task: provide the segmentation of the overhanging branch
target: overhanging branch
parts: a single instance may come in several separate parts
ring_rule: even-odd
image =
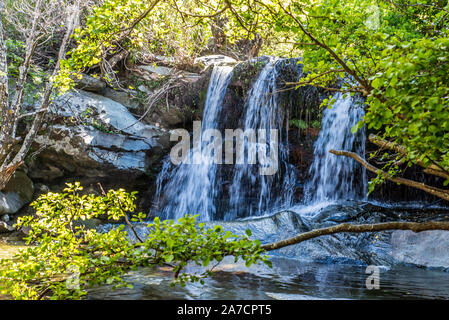
[[[373,134],[370,134],[368,139],[371,142],[382,148],[392,150],[400,154],[405,157],[407,156],[407,152],[405,147],[397,143],[385,140]],[[423,171],[429,174],[434,175],[447,179],[449,179],[449,173],[441,168],[434,164],[427,165],[418,159],[416,163],[426,169]]]
[[[274,243],[263,245],[261,248],[268,251],[279,249],[288,246],[292,245],[321,236],[330,235],[338,233],[356,233],[377,232],[391,230],[410,230],[415,232],[419,232],[433,230],[444,230],[449,231],[449,222],[443,221],[437,221],[435,222],[424,222],[420,223],[414,222],[390,222],[374,224],[366,224],[356,225],[347,223],[325,228],[318,229],[303,233],[291,238],[285,239]]]
[[[357,154],[353,152],[339,150],[335,150],[331,149],[329,152],[336,155],[340,156],[344,156],[352,158],[358,162],[362,165],[368,170],[372,172],[380,175],[387,180],[412,187],[421,190],[438,197],[443,199],[449,201],[449,190],[442,189],[430,186],[423,183],[403,178],[397,177],[392,177],[387,173],[370,164],[364,159],[363,159]]]

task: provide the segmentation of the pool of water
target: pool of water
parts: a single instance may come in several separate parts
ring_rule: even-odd
[[[189,284],[184,287],[178,285],[174,287],[170,286],[174,275],[169,268],[162,267],[154,268],[143,268],[129,273],[124,277],[135,288],[111,290],[110,286],[102,286],[89,289],[88,299],[215,299],[219,300],[264,299],[294,300],[313,299],[449,299],[449,272],[419,268],[412,266],[380,267],[379,289],[367,290],[366,283],[368,275],[365,266],[338,264],[326,264],[303,262],[293,259],[280,258],[272,256],[273,268],[269,268],[264,265],[255,265],[248,268],[239,263],[234,263],[229,259],[225,259],[216,269],[212,276],[206,279],[205,284]],[[11,258],[16,251],[24,246],[5,244],[0,244],[0,258]],[[201,272],[202,268],[190,266],[187,272]],[[0,299],[7,299],[5,295],[0,295]]]
[[[407,230],[372,234],[342,234],[317,238],[292,246],[270,252],[273,268],[269,268],[265,265],[255,265],[248,268],[228,257],[215,269],[212,276],[206,279],[204,286],[198,283],[171,287],[173,274],[169,267],[143,268],[129,273],[124,277],[135,288],[113,290],[107,285],[92,288],[88,292],[87,299],[227,299],[231,300],[268,299],[292,300],[309,299],[449,299],[449,231],[432,231],[413,234]],[[241,234],[250,228],[254,238],[263,239],[264,243],[276,241],[313,229],[345,222],[356,223],[371,223],[398,220],[424,221],[428,219],[448,220],[448,208],[393,208],[367,203],[338,203],[315,206],[302,206],[272,215],[230,222],[211,222],[212,225],[219,224],[236,234]],[[379,288],[368,290],[367,285],[367,265],[376,265],[379,269]],[[9,258],[24,245],[0,242],[0,258]],[[189,264],[185,272],[200,273],[205,270]],[[144,226],[134,225],[143,238],[148,229]],[[105,231],[114,225],[105,225]]]
[[[108,286],[95,288],[89,291],[88,299],[197,299],[230,300],[275,299],[284,300],[337,299],[449,299],[449,273],[412,267],[381,268],[380,275],[379,289],[367,289],[366,280],[369,275],[365,273],[366,267],[350,265],[337,265],[306,263],[294,260],[273,258],[273,270],[259,266],[248,268],[233,264],[224,264],[211,277],[206,280],[204,285],[196,284],[189,284],[183,288],[179,286],[170,287],[171,278],[172,274],[168,270],[149,268],[130,273],[126,278],[133,285],[134,289],[118,289],[114,291]]]

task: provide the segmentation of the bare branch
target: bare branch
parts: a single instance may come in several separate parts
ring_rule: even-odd
[[[407,151],[405,147],[394,142],[388,141],[381,138],[373,134],[370,134],[368,139],[371,142],[382,148],[384,148],[395,151],[395,152],[400,154],[405,157],[407,157]],[[445,170],[434,164],[426,164],[422,161],[418,159],[416,162],[419,165],[425,168],[425,172],[429,174],[435,175],[449,180],[449,173]]]
[[[363,159],[357,154],[353,152],[337,150],[332,150],[328,151],[339,156],[344,156],[352,158],[358,162],[362,165],[368,170],[375,173],[380,175],[387,180],[397,183],[405,185],[424,191],[428,193],[443,199],[449,201],[449,190],[433,187],[426,184],[403,178],[390,176],[388,173],[381,170],[368,163],[367,161]]]
[[[325,43],[320,41],[311,34],[304,26],[290,11],[285,8],[279,3],[279,5],[284,12],[293,19],[304,34],[314,43],[320,47],[326,50],[335,60],[343,68],[345,72],[354,77],[354,79],[364,87],[366,96],[372,89],[372,88],[368,81],[360,77],[356,71],[352,69],[329,47]]]
[[[286,82],[285,85],[286,85],[305,86],[310,84],[315,80],[328,74],[335,73],[342,73],[346,71],[343,69],[330,69],[311,78],[306,81],[300,82]]]
[[[295,244],[318,237],[340,233],[356,233],[377,232],[391,230],[410,230],[415,232],[419,232],[431,230],[445,230],[449,231],[449,222],[443,221],[434,221],[432,222],[424,222],[420,223],[416,222],[390,222],[374,224],[368,224],[354,225],[345,223],[330,227],[318,229],[303,233],[291,238],[286,239],[273,243],[261,246],[262,249],[269,251],[278,249]]]
[[[12,159],[12,160],[7,163],[0,163],[0,174],[2,178],[0,182],[0,190],[4,188],[5,185],[9,180],[7,175],[3,175],[7,168],[15,168],[18,164],[23,162],[42,124],[49,107],[51,95],[54,91],[53,82],[50,80],[46,85],[45,89],[38,112],[19,150]],[[79,7],[79,2],[75,2],[77,4],[73,6],[67,20],[67,28],[59,50],[57,62],[52,74],[52,78],[59,72],[60,64],[66,53],[70,37],[75,27],[80,12]]]
[[[15,93],[13,98],[12,107],[15,119],[14,124],[11,128],[12,132],[10,134],[15,137],[17,125],[19,120],[18,115],[22,106],[24,86],[26,81],[30,65],[31,65],[31,59],[34,53],[37,43],[36,39],[37,37],[36,31],[38,22],[41,17],[40,11],[41,1],[42,0],[38,0],[35,5],[32,26],[30,31],[30,35],[27,37],[25,49],[25,58],[22,64],[19,69],[19,75],[18,79],[16,83]]]

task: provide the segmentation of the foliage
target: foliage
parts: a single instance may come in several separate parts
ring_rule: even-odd
[[[290,119],[289,122],[289,124],[298,128],[298,129],[302,129],[304,130],[310,127],[311,128],[319,128],[321,124],[320,123],[319,121],[312,121],[312,123],[310,123],[310,125],[305,121],[301,119]]]
[[[302,52],[305,76],[296,86],[313,85],[335,90],[335,84],[339,84],[340,91],[360,94],[366,97],[366,116],[353,130],[366,126],[375,131],[378,136],[405,147],[406,152],[388,162],[384,169],[390,175],[397,175],[402,170],[397,165],[399,160],[406,164],[418,163],[425,166],[433,165],[448,173],[449,169],[449,112],[449,67],[448,32],[449,6],[447,1],[414,0],[410,1],[380,1],[352,0],[310,1],[264,1],[279,38],[288,37],[291,44],[291,52]],[[379,177],[372,182],[379,183],[384,180]],[[327,99],[326,103],[332,104],[333,99]]]
[[[303,120],[299,119],[290,119],[289,124],[290,122],[290,125],[294,126],[300,129],[307,129],[308,127],[307,122]]]
[[[381,63],[383,70],[377,73],[372,83],[374,89],[368,100],[369,105],[365,119],[369,128],[382,129],[383,136],[389,138],[406,147],[407,151],[407,160],[414,162],[418,160],[424,164],[436,164],[440,167],[449,169],[449,115],[448,111],[449,103],[449,38],[428,39],[424,38],[403,44],[390,46],[382,52],[383,61]]]
[[[181,16],[175,1],[115,0],[105,0],[101,5],[94,7],[86,17],[85,25],[77,29],[73,38],[77,41],[77,46],[69,54],[70,58],[61,63],[61,71],[56,78],[59,87],[64,91],[72,88],[74,76],[79,76],[79,71],[99,65],[102,77],[108,81],[113,82],[115,76],[114,71],[108,68],[107,60],[123,49],[132,53],[130,60],[134,62],[141,57],[159,55],[174,56],[178,60],[187,58],[193,60],[198,51],[203,49],[207,45],[207,41],[210,37],[210,30],[203,21],[191,22],[189,17]],[[182,8],[189,10],[195,5],[195,1],[182,1]]]
[[[354,130],[365,125],[382,137],[402,145],[406,148],[405,162],[438,165],[442,170],[449,171],[448,141],[449,137],[447,116],[448,104],[448,30],[449,8],[448,1],[414,0],[381,1],[367,0],[305,0],[301,1],[259,0],[216,0],[212,1],[190,0],[186,1],[166,0],[105,0],[88,10],[82,25],[75,32],[76,47],[69,53],[69,58],[61,62],[61,70],[54,79],[57,86],[63,91],[73,87],[73,77],[81,77],[79,72],[88,68],[97,71],[99,66],[102,77],[113,82],[115,72],[108,62],[120,51],[126,50],[131,53],[130,61],[161,55],[193,59],[217,37],[213,30],[219,30],[230,44],[235,43],[240,39],[251,39],[260,34],[264,41],[262,53],[284,56],[302,56],[305,75],[295,86],[311,85],[363,95],[366,99],[366,116]],[[330,107],[335,99],[324,99]]]
[[[194,263],[207,268],[212,262],[218,263],[227,255],[234,256],[236,260],[243,259],[247,266],[260,261],[270,264],[260,247],[260,241],[249,241],[250,231],[240,237],[224,231],[220,225],[209,229],[202,224],[195,224],[196,216],[186,216],[176,221],[161,221],[157,218],[147,225],[150,234],[143,242],[131,242],[124,225],[120,225],[107,232],[100,232],[86,227],[83,221],[106,215],[108,219],[115,221],[125,218],[127,214],[135,210],[134,203],[136,192],[128,193],[121,189],[116,191],[112,190],[101,196],[90,195],[79,195],[83,188],[78,183],[67,185],[63,193],[50,193],[42,195],[30,205],[36,210],[35,215],[20,217],[17,227],[29,230],[26,240],[29,247],[19,252],[12,260],[2,260],[0,266],[0,287],[3,293],[7,293],[16,299],[39,299],[47,297],[53,299],[79,299],[86,295],[88,287],[101,284],[111,284],[114,288],[126,286],[131,287],[121,276],[128,271],[139,267],[159,265],[166,263],[172,264],[175,277],[173,284],[178,283],[184,285],[188,282],[203,282],[203,278],[211,274],[212,267],[201,274],[188,274],[182,272],[188,263]],[[137,222],[145,218],[145,214],[139,213],[132,218]],[[79,283],[72,284],[75,278]]]

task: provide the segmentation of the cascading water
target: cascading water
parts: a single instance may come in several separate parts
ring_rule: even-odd
[[[391,297],[408,296],[412,287],[425,297],[448,297],[447,287],[441,285],[447,277],[444,273],[424,273],[423,266],[440,266],[447,270],[445,242],[439,246],[444,254],[437,256],[420,254],[435,249],[435,240],[448,239],[422,234],[428,241],[418,241],[422,247],[416,248],[416,240],[403,233],[394,235],[368,233],[362,237],[347,232],[329,237],[314,239],[278,250],[271,256],[275,266],[272,278],[280,283],[268,284],[267,288],[256,287],[251,290],[251,284],[264,282],[251,280],[242,284],[238,278],[234,287],[245,297],[252,293],[255,298],[282,297],[292,283],[291,292],[297,293],[302,283],[309,278],[314,280],[303,289],[307,296],[325,293],[330,288],[331,297],[354,298],[365,297],[364,289],[355,294],[352,285],[356,288],[366,279],[366,265],[385,266],[382,270],[388,285],[392,288]],[[288,165],[287,137],[283,131],[285,118],[277,100],[276,88],[277,68],[283,60],[271,60],[264,68],[249,93],[238,124],[243,129],[270,129],[275,128],[279,130],[279,170],[275,175],[261,176],[258,172],[258,166],[246,164],[229,166],[213,164],[210,156],[192,151],[191,156],[200,160],[200,164],[182,164],[174,167],[168,159],[158,178],[157,198],[164,218],[178,218],[187,213],[200,213],[200,220],[233,220],[237,218],[258,215],[291,203],[295,175]],[[226,222],[214,221],[205,225],[212,226],[217,224],[236,234],[242,234],[249,228],[254,238],[266,243],[270,243],[312,230],[331,226],[339,222],[357,224],[404,220],[417,221],[415,209],[409,212],[371,204],[355,201],[350,204],[328,203],[337,200],[364,200],[367,189],[367,180],[364,168],[352,159],[328,153],[330,149],[353,151],[363,157],[365,152],[365,133],[362,129],[353,134],[350,129],[362,118],[364,113],[359,100],[340,94],[335,94],[336,101],[331,109],[324,110],[321,129],[314,146],[314,160],[309,170],[310,180],[306,183],[304,203],[279,213],[261,218]],[[222,109],[222,101],[232,73],[231,68],[215,67],[210,82],[201,132],[208,128],[223,129],[227,124],[226,117],[230,115]],[[228,294],[229,275],[220,280],[217,276],[211,280],[210,290],[212,298],[217,298],[217,292]],[[402,274],[407,270],[421,280],[410,285],[410,277],[395,278],[395,274]],[[252,271],[244,270],[257,276],[266,271],[255,264]],[[419,264],[419,269],[403,269],[404,264]],[[355,276],[350,285],[338,281],[341,277],[352,280],[351,276]],[[239,266],[229,261],[226,266],[238,270]],[[247,143],[247,148],[259,147],[260,143]],[[204,296],[204,290],[200,290],[198,297]],[[309,289],[317,287],[318,282],[318,293]],[[378,289],[380,298],[385,292]],[[370,291],[366,298],[374,298]],[[149,232],[148,228],[142,227],[143,232]],[[185,295],[191,298],[192,290]],[[445,216],[446,208],[440,213]],[[159,281],[154,288],[160,288]],[[395,289],[398,284],[404,288]],[[351,290],[340,291],[343,287]]]
[[[156,199],[158,215],[164,218],[178,219],[186,214],[200,214],[199,220],[206,221],[220,219],[229,220],[261,214],[272,208],[279,208],[291,204],[295,182],[294,168],[287,161],[288,157],[287,136],[283,129],[284,116],[282,110],[278,106],[276,90],[276,81],[280,67],[284,60],[271,59],[263,69],[252,87],[244,107],[243,115],[239,122],[243,133],[252,128],[258,133],[256,142],[245,141],[246,156],[243,164],[215,164],[211,155],[201,151],[210,142],[200,141],[201,148],[192,149],[191,155],[197,164],[182,163],[176,166],[171,165],[170,159],[166,160],[157,180]],[[226,119],[221,111],[222,101],[232,75],[232,67],[215,66],[210,80],[201,129],[201,135],[208,129],[224,129]],[[276,170],[273,174],[261,175],[259,169],[268,165],[262,163],[258,152],[258,162],[252,164],[248,162],[249,155],[257,150],[265,150],[269,157],[276,151]],[[279,151],[272,148],[271,129],[278,129]],[[265,131],[266,141],[260,140],[260,131]],[[218,123],[223,118],[222,123]]]
[[[292,167],[288,163],[288,150],[285,146],[288,138],[286,132],[284,134],[284,117],[283,110],[279,108],[276,81],[278,77],[279,67],[286,61],[281,59],[271,59],[263,69],[251,89],[244,108],[243,129],[268,130],[277,129],[279,134],[279,147],[278,160],[279,170],[273,175],[260,175],[257,167],[245,164],[236,164],[232,184],[229,191],[230,197],[230,204],[229,209],[225,216],[225,220],[232,220],[238,217],[260,215],[270,209],[288,206],[292,203],[294,186],[296,178]],[[247,143],[248,150],[261,145]]]
[[[365,135],[364,130],[358,130],[355,134],[351,133],[351,128],[363,117],[364,113],[363,108],[359,107],[352,97],[339,94],[334,95],[336,100],[331,109],[327,108],[324,112],[323,116],[321,129],[317,140],[314,145],[314,160],[309,171],[311,178],[305,187],[306,195],[306,202],[311,203],[315,203],[336,200],[359,200],[366,198],[367,188],[367,180],[364,168],[352,159],[345,157],[337,156],[329,152],[330,149],[352,151],[363,157],[365,152]]]
[[[177,219],[182,217],[186,214],[200,214],[199,220],[207,221],[214,217],[216,209],[214,201],[218,192],[215,181],[216,177],[217,166],[213,161],[213,156],[202,151],[205,145],[205,141],[200,141],[198,146],[194,147],[190,153],[192,159],[192,163],[182,163],[174,167],[169,159],[167,158],[157,179],[157,185],[156,198],[159,205],[159,215],[164,218],[170,218]],[[203,115],[201,134],[207,129],[217,128],[217,121],[223,98],[232,75],[233,68],[228,66],[215,66],[212,73],[208,89]]]

